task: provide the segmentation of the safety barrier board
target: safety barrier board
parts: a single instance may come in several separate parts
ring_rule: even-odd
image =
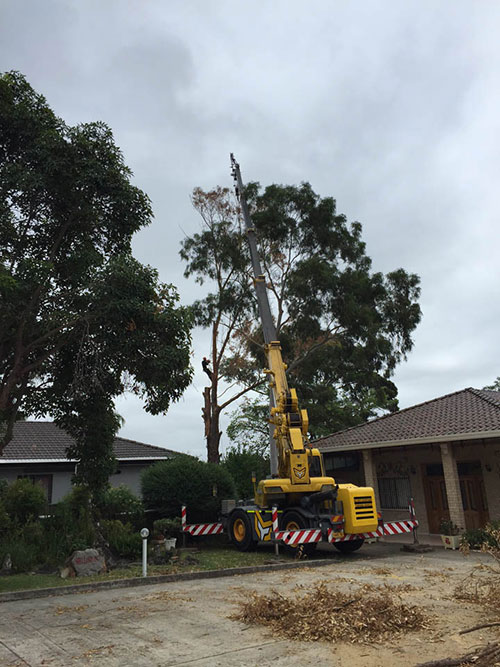
[[[333,543],[395,535],[411,532],[417,528],[419,524],[415,517],[413,501],[410,501],[410,520],[395,521],[381,524],[376,531],[354,534],[347,534],[339,536],[338,532],[328,528],[328,542]],[[303,529],[291,531],[277,530],[278,521],[276,508],[272,509],[273,526],[273,539],[291,546],[319,542],[323,540],[322,531],[318,529]],[[225,531],[222,523],[212,523],[186,524],[186,507],[182,506],[182,532],[188,533],[193,536],[201,536],[221,534]]]
[[[223,523],[207,523],[205,524],[191,524],[182,526],[182,531],[188,533],[193,536],[202,536],[219,534],[223,533]]]

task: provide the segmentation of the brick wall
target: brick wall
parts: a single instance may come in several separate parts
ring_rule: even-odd
[[[456,524],[461,530],[465,530],[465,518],[463,510],[461,494],[454,449],[452,443],[444,443],[440,444],[442,462],[445,480],[447,497],[449,508],[450,520]]]

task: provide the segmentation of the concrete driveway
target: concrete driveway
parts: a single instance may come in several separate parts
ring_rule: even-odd
[[[360,552],[347,557],[332,555],[331,566],[242,575],[223,579],[212,579],[82,593],[4,603],[0,605],[0,665],[60,666],[94,664],[104,665],[165,666],[258,666],[359,665],[412,665],[421,660],[460,654],[479,638],[465,635],[459,640],[456,631],[482,619],[480,610],[469,605],[466,622],[463,615],[467,606],[448,599],[451,586],[465,576],[480,562],[480,555],[466,560],[461,554],[439,550],[428,554],[402,554],[397,546],[366,545]],[[242,599],[247,599],[251,592],[268,593],[273,589],[289,596],[297,585],[312,587],[321,581],[349,590],[362,583],[399,586],[403,583],[415,591],[409,602],[426,605],[440,620],[432,632],[399,638],[393,642],[373,646],[333,643],[291,641],[272,636],[268,630],[255,626],[249,627],[230,618]]]

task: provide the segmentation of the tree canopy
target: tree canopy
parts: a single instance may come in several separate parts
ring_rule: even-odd
[[[483,389],[488,390],[499,391],[500,393],[500,376],[498,376],[494,382],[493,383],[493,384],[483,387]]]
[[[382,410],[397,410],[397,389],[390,379],[397,365],[413,347],[412,334],[421,317],[419,277],[400,268],[386,274],[374,272],[362,238],[362,225],[358,222],[348,223],[346,216],[338,213],[334,198],[317,195],[308,182],[297,186],[271,185],[263,189],[257,182],[246,186],[246,193],[256,233],[277,330],[288,372],[290,385],[297,388],[301,405],[309,410],[311,436],[319,436],[362,421]],[[230,240],[231,253],[227,254],[214,236],[213,253],[224,253],[227,282],[208,283],[215,288],[204,299],[197,302],[198,323],[205,326],[213,325],[213,304],[217,304],[218,320],[228,336],[228,343],[218,351],[217,367],[222,379],[248,387],[254,383],[265,364],[261,333],[251,283],[247,245],[242,234],[237,207],[233,205],[222,210],[219,227]],[[199,282],[214,276],[213,255],[210,261],[198,237],[190,240],[187,274],[195,274]],[[212,199],[229,201],[230,195],[227,190],[218,189],[206,194]]]
[[[143,398],[146,410],[154,414],[167,410],[170,402],[178,399],[190,381],[189,353],[191,320],[188,310],[179,306],[175,286],[160,283],[156,269],[141,264],[131,255],[131,236],[152,220],[149,198],[131,182],[131,173],[113,139],[112,131],[102,122],[87,123],[71,127],[53,113],[43,96],[35,92],[21,73],[9,72],[0,77],[0,336],[0,425],[4,426],[3,445],[10,440],[13,421],[22,414],[38,415],[49,414],[76,438],[74,455],[80,458],[87,452],[89,465],[97,476],[103,455],[109,461],[100,472],[108,475],[112,462],[111,445],[120,421],[113,411],[113,399],[127,388]],[[82,465],[78,473],[85,477],[89,471]],[[107,442],[106,452],[96,443]]]

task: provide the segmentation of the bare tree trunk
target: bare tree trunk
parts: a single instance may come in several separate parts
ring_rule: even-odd
[[[207,443],[207,461],[218,464],[220,460],[219,446],[222,433],[219,429],[219,423],[220,407],[212,401],[211,397],[212,391],[212,387],[206,387],[203,392],[204,400],[204,406],[202,409],[202,415],[205,426],[205,435]]]

